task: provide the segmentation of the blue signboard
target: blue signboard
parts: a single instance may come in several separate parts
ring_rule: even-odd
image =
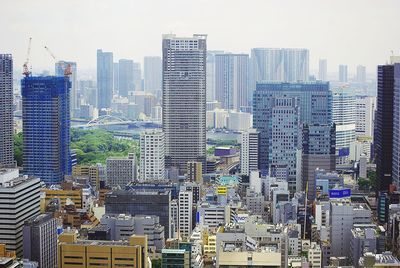
[[[350,154],[350,148],[348,147],[344,148],[339,149],[338,156],[339,154],[339,157],[349,156]]]
[[[329,192],[329,198],[341,198],[350,197],[351,195],[351,190],[349,189],[330,189]]]

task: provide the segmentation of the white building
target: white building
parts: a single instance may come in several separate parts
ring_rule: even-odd
[[[123,187],[127,184],[137,179],[137,170],[135,156],[134,154],[129,154],[128,158],[123,158],[111,157],[106,160],[107,176],[107,185],[113,187],[118,186]]]
[[[319,244],[315,242],[311,242],[311,245],[309,249],[308,250],[308,260],[311,265],[312,268],[321,268],[322,266],[322,253],[321,248]]]
[[[376,104],[376,97],[368,96],[357,96],[356,101],[355,117],[356,129],[356,136],[364,136],[373,137],[374,131],[374,116]]]
[[[249,130],[241,134],[241,146],[240,157],[241,169],[241,173],[250,176],[250,171],[258,170],[258,156],[259,136],[259,132],[255,129],[249,129]]]
[[[232,109],[229,113],[229,117],[227,122],[228,124],[227,126],[229,130],[236,131],[245,131],[250,128],[251,128],[252,124],[252,115],[249,113],[232,111]]]
[[[182,238],[188,238],[191,236],[192,230],[192,216],[193,196],[192,191],[180,191],[179,194],[179,233]]]
[[[165,165],[164,161],[165,155],[165,137],[163,132],[158,130],[154,130],[140,133],[140,179],[145,181],[150,180],[165,180]]]

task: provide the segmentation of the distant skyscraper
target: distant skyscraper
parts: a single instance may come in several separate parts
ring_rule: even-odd
[[[142,74],[141,67],[140,63],[136,62],[134,62],[133,67],[133,76],[134,90],[137,91],[141,91],[142,89]]]
[[[134,64],[133,60],[121,59],[120,58],[118,65],[118,85],[119,95],[123,97],[128,97],[128,92],[130,91],[134,91],[135,86],[134,83]]]
[[[98,100],[97,104],[99,109],[106,108],[111,108],[111,102],[113,95],[113,64],[114,66],[113,59],[113,52],[103,52],[100,48],[97,51],[97,80],[98,96]]]
[[[328,82],[320,82],[291,83],[258,83],[257,88],[254,94],[253,103],[253,127],[257,129],[260,133],[259,156],[259,168],[262,170],[268,170],[269,166],[269,128],[270,120],[268,120],[271,109],[271,98],[284,97],[297,98],[299,102],[300,116],[300,124],[331,124],[332,120],[331,110],[332,100],[332,96]]]
[[[400,182],[400,62],[395,64],[394,65],[394,87],[393,110],[393,147],[392,174],[393,182],[399,190]]]
[[[166,139],[166,167],[177,167],[182,175],[186,173],[187,161],[198,161],[203,163],[203,168],[206,168],[206,51],[206,35],[195,35],[191,38],[179,38],[174,35],[165,35],[163,38],[163,129]]]
[[[339,82],[342,82],[347,83],[348,81],[348,66],[346,65],[339,65]]]
[[[240,152],[241,170],[241,174],[246,174],[244,175],[250,176],[250,172],[254,170],[258,170],[258,161],[259,139],[259,132],[255,129],[249,129],[249,130],[241,134],[241,148]]]
[[[118,62],[114,62],[113,65],[113,93],[116,94],[118,93],[119,87],[119,64]]]
[[[43,77],[34,77],[30,76],[24,78],[21,82],[21,90],[23,101],[23,108],[22,112],[23,122],[23,147],[24,151],[23,158],[24,173],[28,175],[33,175],[41,178],[47,184],[58,184],[64,180],[64,176],[71,174],[70,151],[70,107],[69,103],[70,97],[69,93],[71,84],[68,77],[55,77],[51,76]]]
[[[14,166],[13,134],[13,66],[13,60],[11,54],[0,54],[0,134],[0,167],[10,167]]]
[[[165,136],[163,132],[154,130],[155,131],[150,131],[144,132],[140,134],[140,180],[148,181],[155,180],[165,180]]]
[[[359,65],[357,66],[356,77],[356,81],[360,83],[365,83],[366,81],[366,67],[361,65]]]
[[[144,90],[150,92],[155,93],[156,91],[160,91],[162,87],[162,62],[161,57],[155,56],[147,56],[145,57],[144,58]]]
[[[377,96],[377,108],[375,122],[374,140],[376,169],[377,175],[377,191],[389,191],[389,186],[392,182],[393,138],[394,129],[393,127],[394,97],[394,65],[378,65]]]
[[[251,52],[251,61],[250,70],[251,76],[250,89],[255,90],[257,81],[258,82],[266,81],[287,82],[308,81],[309,75],[309,52],[307,49],[265,48],[254,48]]]
[[[249,104],[248,79],[249,61],[249,56],[246,54],[217,54],[215,57],[215,90],[216,100],[220,102],[223,109],[233,109],[238,111],[242,108],[247,107]]]
[[[327,81],[327,60],[325,59],[320,59],[319,61],[319,65],[318,80],[325,81]]]
[[[207,51],[206,70],[206,96],[207,102],[212,102],[216,100],[215,86],[216,80],[216,72],[215,67],[216,69],[215,59],[215,55],[225,53],[222,51]]]
[[[59,61],[55,63],[55,75],[58,76],[64,76],[64,72],[66,68],[67,68],[69,64],[71,67],[72,73],[69,77],[70,83],[71,83],[70,98],[70,105],[71,117],[74,117],[78,115],[78,111],[77,111],[80,107],[80,102],[78,96],[77,74],[77,66],[76,62],[64,61]]]
[[[24,258],[29,260],[38,262],[40,268],[52,268],[57,266],[57,219],[51,214],[42,214],[25,221],[23,231],[23,252]]]

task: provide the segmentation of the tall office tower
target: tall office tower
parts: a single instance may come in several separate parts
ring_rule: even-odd
[[[393,138],[393,134],[394,130],[393,126],[394,96],[394,65],[390,64],[391,65],[382,65],[378,66],[378,72],[377,74],[378,78],[377,85],[377,104],[374,131],[374,147],[376,168],[377,180],[377,191],[389,191],[389,186],[392,182],[392,172]]]
[[[339,82],[342,82],[347,83],[348,81],[348,66],[346,65],[339,65]]]
[[[43,77],[34,77],[30,76],[24,78],[21,82],[21,89],[23,101],[23,109],[22,113],[23,121],[23,146],[24,150],[23,159],[24,174],[40,177],[47,184],[60,184],[64,179],[64,175],[71,175],[70,146],[70,88],[71,84],[68,77],[55,77],[51,76]]]
[[[127,158],[115,157],[111,157],[106,159],[107,185],[113,187],[119,186],[123,188],[127,184],[137,179],[137,170],[135,156],[133,153],[130,153]]]
[[[296,98],[299,100],[300,115],[300,124],[331,124],[332,120],[331,112],[332,100],[332,95],[329,89],[329,83],[327,82],[315,81],[317,82],[287,83],[271,83],[266,82],[257,84],[257,88],[254,94],[253,103],[253,128],[257,129],[260,133],[259,140],[259,169],[263,171],[268,171],[269,167],[269,127],[270,121],[265,118],[269,118],[271,106],[271,98],[283,97]]]
[[[100,48],[97,51],[97,74],[98,102],[97,102],[99,110],[105,108],[111,108],[111,101],[113,97],[113,65],[114,67],[113,58],[113,52],[103,52]]]
[[[148,131],[140,133],[140,180],[148,181],[151,180],[165,180],[165,136],[163,132],[156,130],[152,131]]]
[[[78,97],[77,73],[77,66],[76,62],[64,61],[59,61],[55,63],[55,75],[63,77],[65,69],[70,65],[72,73],[73,74],[69,75],[69,80],[71,84],[70,95],[70,107],[71,117],[74,117],[79,114],[78,111],[80,108],[80,101]]]
[[[119,90],[119,64],[118,62],[114,62],[113,65],[113,94],[117,94]]]
[[[2,224],[0,226],[0,242],[6,244],[7,251],[16,251],[17,256],[22,257],[23,245],[23,230],[24,222],[40,213],[40,190],[41,186],[40,179],[32,176],[19,176],[19,173],[17,169],[2,169],[0,172],[0,199],[2,200],[0,208],[0,212]]]
[[[356,126],[355,117],[355,112],[356,106],[355,95],[348,86],[343,86],[332,90],[332,119],[335,124],[336,128],[336,145],[337,163],[340,164],[346,163],[349,159],[348,158],[350,150],[350,143],[356,140],[355,133]]]
[[[215,59],[215,55],[225,53],[222,51],[207,51],[206,68],[206,98],[207,102],[210,102],[215,101],[216,97],[215,89],[216,77],[216,69],[215,71],[216,66]]]
[[[318,80],[325,81],[327,81],[327,60],[325,59],[320,59],[319,61],[319,65]]]
[[[356,136],[362,136],[373,137],[374,127],[375,116],[376,102],[376,97],[370,96],[356,96],[355,123],[356,121]]]
[[[358,65],[356,71],[356,81],[360,83],[365,83],[366,81],[366,67],[361,65]]]
[[[256,89],[256,83],[264,81],[289,82],[308,81],[309,75],[309,52],[307,49],[265,48],[255,48],[251,50],[250,79],[251,79],[250,88],[252,90]]]
[[[249,95],[248,86],[249,56],[246,54],[217,54],[215,57],[215,99],[220,102],[223,109],[233,109],[238,111],[242,108],[249,106]]]
[[[203,174],[203,169],[202,162],[189,161],[187,164],[187,179],[192,182],[195,182],[199,184],[202,184],[203,180],[202,176]]]
[[[141,91],[142,89],[142,74],[141,67],[140,63],[136,62],[134,62],[133,67],[133,76],[134,90],[137,91]]]
[[[180,191],[179,194],[179,200],[178,198],[179,206],[179,233],[180,235],[183,239],[190,238],[192,231],[192,216],[193,196],[192,191]]]
[[[0,134],[0,167],[11,167],[15,165],[14,162],[13,127],[13,60],[11,54],[0,54]]]
[[[158,91],[161,91],[162,85],[162,62],[161,57],[157,56],[147,56],[145,57],[144,58],[144,90],[148,92],[154,93]]]
[[[242,133],[241,136],[240,162],[241,166],[241,174],[249,176],[251,171],[258,170],[258,161],[259,139],[259,132],[255,129],[250,129]]]
[[[394,64],[394,82],[393,115],[393,148],[392,153],[393,157],[392,164],[392,174],[393,182],[398,189],[400,185],[400,62]]]
[[[301,172],[298,176],[301,174],[302,179],[298,179],[298,182],[302,184],[298,189],[305,190],[308,183],[308,200],[315,200],[316,175],[315,172],[316,168],[323,169],[328,172],[336,170],[335,142],[336,138],[335,131],[335,126],[331,125],[326,125],[314,124],[312,125],[304,124],[302,128],[302,141]]]
[[[133,60],[121,59],[120,58],[118,65],[118,86],[119,96],[126,97],[128,97],[128,92],[130,91],[134,91],[135,87],[134,82],[134,64]]]
[[[38,262],[40,268],[52,268],[57,266],[57,219],[53,218],[53,214],[41,214],[25,221],[23,229],[23,254],[24,258],[29,260]]]
[[[187,161],[198,161],[203,163],[203,170],[206,166],[206,51],[206,35],[195,35],[191,38],[180,38],[173,35],[163,35],[163,129],[166,139],[166,168],[175,167],[179,169],[180,174],[186,174]]]

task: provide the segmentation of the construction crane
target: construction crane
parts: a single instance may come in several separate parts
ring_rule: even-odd
[[[64,70],[64,76],[68,76],[72,74],[72,69],[71,64],[68,63],[66,67],[64,68],[65,63],[63,61],[62,63],[62,67]],[[56,63],[57,61],[57,60],[55,56],[50,49],[46,46],[45,47],[46,50],[54,60]]]
[[[24,64],[23,65],[23,76],[24,74],[27,78],[30,74],[30,72],[28,67],[30,55],[31,47],[31,42],[32,38],[30,36],[29,41],[28,47],[26,60]]]

